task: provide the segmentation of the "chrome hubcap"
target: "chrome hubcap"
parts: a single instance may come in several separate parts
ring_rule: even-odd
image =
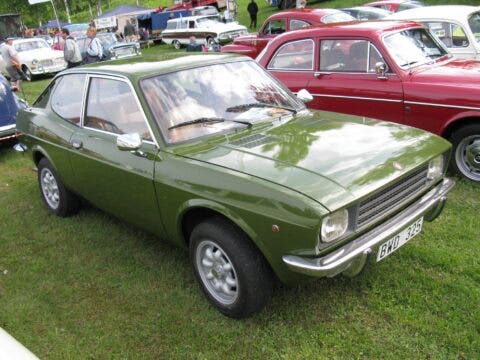
[[[53,209],[57,209],[59,205],[60,194],[59,193],[58,185],[55,178],[50,170],[46,168],[42,168],[40,176],[41,182],[41,188],[45,199],[49,206]]]
[[[480,135],[474,135],[467,137],[460,142],[456,150],[455,157],[456,161],[461,172],[467,177],[471,179],[476,181],[480,181]]]
[[[204,285],[208,291],[216,300],[225,305],[229,305],[236,301],[238,294],[238,279],[232,263],[224,251],[218,245],[211,241],[205,240],[200,243],[196,251],[196,265],[201,278]]]

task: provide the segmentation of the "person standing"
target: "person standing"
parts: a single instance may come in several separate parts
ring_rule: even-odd
[[[89,27],[87,30],[87,36],[90,40],[90,41],[87,47],[86,59],[86,63],[92,63],[97,62],[101,60],[103,56],[103,49],[100,41],[96,36],[96,28],[94,27]]]
[[[126,24],[124,27],[124,35],[127,42],[131,42],[135,41],[134,36],[135,38],[135,29],[134,27],[128,19],[126,22]]]
[[[12,91],[16,92],[20,90],[20,82],[24,76],[23,72],[21,69],[21,63],[18,57],[18,53],[13,45],[13,38],[7,38],[4,46],[0,48],[2,57],[5,63],[6,67],[6,71],[8,72],[12,86]]]
[[[257,26],[257,20],[258,6],[255,1],[256,0],[251,0],[247,7],[247,10],[250,16],[251,23],[250,24],[250,28],[256,28]]]
[[[65,40],[64,49],[64,58],[68,65],[68,68],[72,68],[81,65],[82,61],[82,57],[78,45],[75,40],[70,34],[68,29],[63,28],[61,31],[61,37]]]

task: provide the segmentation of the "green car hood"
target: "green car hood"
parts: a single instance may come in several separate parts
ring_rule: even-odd
[[[195,153],[183,154],[189,157],[243,173],[275,183],[280,184],[315,200],[332,211],[385,186],[397,178],[449,149],[450,144],[443,139],[427,132],[409,127],[387,122],[382,122],[366,118],[327,112],[313,111],[282,124],[280,119],[278,124],[260,131],[253,130],[250,134],[241,136],[230,136],[227,141],[207,148]]]

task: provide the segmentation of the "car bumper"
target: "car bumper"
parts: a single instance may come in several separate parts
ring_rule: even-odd
[[[51,66],[47,66],[43,67],[44,66],[39,66],[35,68],[30,68],[31,73],[35,75],[50,73],[54,73],[59,72],[67,68],[66,62],[65,64],[55,65]]]
[[[356,276],[363,268],[369,255],[376,252],[380,245],[402,231],[421,217],[424,216],[426,221],[431,221],[437,217],[441,212],[445,203],[447,194],[455,184],[453,180],[445,178],[442,183],[437,186],[397,215],[377,227],[329,254],[319,258],[311,258],[289,255],[283,256],[283,261],[289,269],[295,272],[316,277],[332,277],[341,273],[348,276]]]
[[[11,125],[1,126],[0,127],[0,140],[16,136],[16,124],[9,124]]]

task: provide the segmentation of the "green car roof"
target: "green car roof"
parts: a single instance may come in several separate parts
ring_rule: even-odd
[[[96,63],[87,65],[62,72],[62,74],[68,73],[85,72],[86,69],[90,73],[99,73],[126,76],[130,78],[141,78],[164,73],[200,66],[232,61],[245,60],[253,60],[247,57],[234,54],[204,54],[183,56],[183,53],[173,52],[162,55],[163,59],[151,59],[133,58]]]

